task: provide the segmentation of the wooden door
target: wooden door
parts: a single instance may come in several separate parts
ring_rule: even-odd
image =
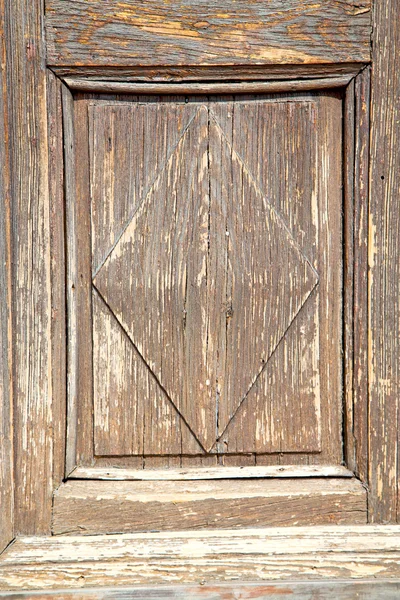
[[[396,85],[382,30],[394,44],[398,42],[388,17],[396,2],[376,9],[372,56],[370,40],[372,22],[370,2],[289,3],[244,1],[225,3],[156,3],[47,0],[45,8],[18,1],[3,7],[7,28],[3,52],[9,66],[3,89],[4,170],[4,221],[1,225],[2,282],[3,430],[3,549],[15,536],[26,535],[0,558],[0,586],[19,588],[29,572],[29,543],[42,569],[34,581],[67,586],[63,565],[75,544],[96,562],[122,561],[120,584],[144,582],[132,565],[135,542],[146,557],[147,581],[192,581],[179,573],[179,562],[155,574],[150,557],[168,555],[176,544],[199,548],[193,556],[182,551],[181,560],[193,561],[193,579],[269,578],[274,568],[263,563],[271,553],[282,553],[281,536],[307,553],[320,543],[337,548],[346,525],[355,552],[361,552],[363,536],[369,531],[376,544],[373,562],[386,574],[379,553],[384,547],[380,531],[365,524],[396,521],[397,441],[396,342],[383,347],[381,335],[397,328],[397,281],[387,279],[396,265],[396,161],[398,125],[394,116]],[[106,567],[90,572],[70,565],[71,585],[98,584]],[[231,558],[215,571],[192,557],[213,554],[221,543]],[[238,548],[245,543],[263,565],[259,573],[237,561]],[[53,550],[57,553],[57,567],[48,575]],[[322,577],[339,567],[321,566]]]

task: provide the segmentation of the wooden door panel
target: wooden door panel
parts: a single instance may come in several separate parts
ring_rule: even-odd
[[[359,523],[367,519],[388,522],[398,517],[396,458],[398,443],[396,380],[398,292],[396,164],[398,64],[397,0],[377,3],[372,14],[369,1],[287,2],[198,2],[141,3],[135,0],[99,2],[16,0],[5,4],[0,20],[5,70],[1,108],[5,169],[0,182],[5,213],[2,276],[4,284],[1,329],[3,368],[0,419],[6,444],[0,478],[4,484],[0,550],[18,534],[95,533],[92,538],[73,537],[63,545],[42,537],[10,545],[1,556],[0,588],[77,585],[124,582],[198,580],[199,573],[213,579],[291,577],[318,577],[340,573],[355,576],[398,575],[398,557],[393,545],[386,557],[369,549],[385,547],[379,529],[361,529],[351,551],[343,552],[343,539],[325,530],[314,534],[326,551],[319,570],[310,556],[310,532],[288,531],[277,561],[271,560],[270,530],[248,547],[252,533],[220,532],[207,567],[201,540],[190,534],[144,535],[146,548],[135,563],[132,539],[114,536],[120,552],[115,570],[102,555],[111,538],[98,539],[101,531],[159,528],[198,528],[299,523]],[[182,322],[179,291],[204,262],[219,285],[189,289]],[[171,277],[159,280],[148,267],[149,288],[140,297],[140,253],[146,253]],[[160,567],[154,539],[184,547],[177,560]],[[157,247],[138,243],[139,220],[143,230],[155,223]],[[180,352],[188,345],[191,359],[204,348],[204,322],[207,332],[206,361],[185,363]],[[95,111],[110,115],[113,107],[122,114],[102,129]],[[303,536],[309,546],[307,557],[288,551]],[[160,316],[154,336],[153,320],[136,318],[135,308]],[[165,335],[174,350],[165,360],[158,343]],[[236,540],[233,551],[216,553],[222,539]],[[266,280],[275,292],[275,305],[262,291]],[[205,395],[192,393],[205,376]],[[230,291],[221,312],[221,290]],[[173,252],[161,252],[165,236]],[[265,365],[255,369],[262,348]],[[364,551],[362,568],[353,558]],[[125,118],[127,104],[136,118]],[[177,213],[169,212],[168,194]],[[190,136],[189,152],[181,148]],[[207,248],[203,240],[207,215]],[[242,293],[248,280],[252,293]],[[195,187],[186,180],[197,175]],[[79,554],[71,564],[71,549]]]
[[[76,96],[72,103],[73,156],[66,166],[76,172],[73,194],[66,200],[70,210],[69,256],[77,259],[81,305],[69,319],[77,325],[70,338],[70,356],[83,357],[69,368],[78,393],[70,413],[83,416],[69,421],[70,439],[84,450],[76,458],[81,466],[104,463],[105,457],[120,457],[119,466],[132,466],[129,456],[148,457],[137,466],[160,466],[155,457],[180,457],[174,466],[216,465],[211,455],[237,457],[224,464],[255,464],[257,454],[295,453],[313,462],[340,463],[341,331],[341,93],[319,93],[198,97],[160,97],[130,96],[115,97]],[[90,345],[79,333],[92,330]],[[94,446],[85,439],[92,426]]]

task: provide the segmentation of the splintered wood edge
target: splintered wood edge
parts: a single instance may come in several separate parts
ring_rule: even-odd
[[[111,535],[50,537],[23,537],[16,540],[0,558],[0,590],[27,590],[32,589],[79,588],[90,586],[105,586],[206,583],[235,581],[235,590],[238,580],[242,585],[246,582],[315,579],[395,579],[400,577],[400,526],[285,527],[239,530],[150,533]]]
[[[104,81],[95,81],[80,77],[67,77],[63,78],[64,83],[71,89],[78,91],[106,93],[157,94],[228,94],[274,92],[284,92],[344,87],[351,81],[353,75],[342,75],[336,77],[305,80],[271,81],[247,81],[232,83],[196,83],[192,82],[178,83],[140,83]]]
[[[301,466],[278,466],[223,467],[172,469],[155,470],[157,469],[140,470],[114,467],[76,467],[68,477],[72,479],[92,479],[122,481],[168,481],[191,480],[257,478],[276,478],[333,477],[350,478],[355,475],[344,466],[334,465],[313,466],[309,465]]]

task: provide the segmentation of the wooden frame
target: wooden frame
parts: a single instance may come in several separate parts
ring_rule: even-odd
[[[71,91],[65,84],[62,89],[65,145],[64,155],[66,176],[65,180],[66,208],[67,285],[68,359],[67,387],[69,391],[67,429],[67,461],[65,475],[69,478],[74,470],[73,478],[82,477],[92,479],[97,476],[97,467],[107,466],[107,458],[93,460],[94,453],[92,444],[93,436],[92,409],[93,379],[90,347],[92,334],[90,290],[88,296],[88,265],[90,261],[90,242],[87,231],[90,221],[89,192],[89,174],[85,165],[89,164],[86,115],[82,92],[95,92],[103,94],[134,93],[151,94],[178,94],[182,86],[186,96],[191,93],[197,100],[198,94],[225,93],[303,92],[308,89],[317,90],[333,87],[344,87],[349,81],[348,75],[331,79],[320,79],[309,81],[272,82],[266,81],[225,84],[205,83],[197,84],[154,84],[107,82],[88,82],[84,79],[65,79],[74,87]],[[324,412],[330,416],[323,420],[322,429],[333,432],[337,430],[338,410],[332,407]],[[326,463],[330,461],[339,464],[342,459],[341,443],[330,453],[326,452],[321,455],[321,462]],[[327,97],[318,95],[316,99],[320,105],[320,123],[328,123],[326,103]],[[300,453],[287,459],[299,465],[305,457]],[[121,467],[127,467],[122,458],[114,477],[121,477]],[[208,478],[209,469],[203,470],[203,478]],[[79,143],[75,149],[75,137],[79,132]],[[168,472],[174,479],[174,469],[169,468]],[[259,477],[255,468],[251,477]],[[295,100],[307,99],[304,94]],[[78,435],[76,423],[81,423]],[[308,476],[309,472],[306,467],[304,477]],[[96,469],[89,470],[92,463]],[[74,102],[75,89],[78,94]],[[228,467],[224,477],[228,478]],[[108,97],[101,95],[103,101]]]
[[[63,285],[60,273],[64,250],[59,241],[63,223],[63,199],[58,191],[64,174],[59,164],[60,142],[61,81],[45,66],[44,30],[42,1],[16,0],[2,4],[2,51],[8,69],[2,86],[1,124],[5,133],[0,154],[10,169],[1,182],[4,222],[8,224],[8,200],[11,196],[12,232],[0,230],[2,292],[12,310],[12,336],[9,311],[1,311],[2,377],[0,423],[6,445],[1,446],[7,468],[0,472],[0,482],[8,487],[13,467],[10,458],[10,421],[14,422],[14,508],[10,486],[6,498],[0,551],[17,535],[49,535],[53,489],[61,483],[63,470],[65,391],[63,384],[64,328]],[[347,121],[346,134],[346,215],[354,215],[353,224],[346,219],[346,280],[355,282],[345,304],[346,323],[345,348],[347,360],[354,356],[353,368],[346,375],[347,464],[368,488],[369,520],[376,523],[394,523],[398,518],[398,484],[400,345],[398,331],[400,292],[398,231],[400,190],[395,175],[400,167],[400,128],[396,114],[400,89],[400,35],[395,21],[400,7],[398,0],[374,3],[371,84],[371,117],[369,121],[369,66],[348,84],[346,100]],[[49,65],[60,77],[82,77],[93,86],[93,80],[181,79],[188,81],[230,79],[233,70],[224,64],[202,65],[201,60],[178,69],[169,65],[130,65],[124,57],[117,64],[74,61],[65,67],[54,46]],[[299,66],[293,57],[288,68],[281,65],[271,51],[265,58],[265,65],[234,70],[237,80],[285,79],[294,77],[331,78],[353,73],[370,60],[365,46],[363,51],[348,52],[344,63],[334,65],[332,56],[323,55],[327,66],[321,66],[307,54],[311,66]],[[399,577],[397,545],[381,554],[383,540],[378,536],[398,535],[398,528],[353,529],[366,538],[377,563],[366,553],[362,570],[352,571],[354,554],[342,554],[338,563],[321,560],[318,567],[323,575]],[[35,584],[30,567],[11,566],[20,544],[40,544],[37,538],[23,538],[2,556],[10,577],[25,570],[35,585],[43,585],[38,574]],[[87,576],[91,571],[75,564],[75,582],[85,573],[86,583],[96,583]],[[236,577],[246,577],[245,565],[235,554]],[[321,543],[329,537],[327,530],[313,530]],[[69,585],[68,580],[54,576],[49,585]],[[14,579],[15,588],[28,584],[21,574]],[[265,567],[264,576],[270,578],[274,570],[273,561]],[[100,565],[97,571],[102,578],[110,565]],[[304,573],[310,577],[313,571],[310,558]],[[53,572],[64,570],[62,562],[54,564]],[[354,545],[358,560],[362,553],[362,545]],[[83,545],[83,557],[89,548],[89,539]],[[53,0],[48,5],[55,8],[59,0]],[[295,531],[285,532],[295,540]],[[130,575],[132,585],[139,581]],[[9,387],[11,369],[14,379]],[[252,570],[252,578],[261,575]],[[182,555],[180,565],[188,558]],[[14,416],[10,401],[13,396]],[[368,5],[360,8],[368,13]],[[11,280],[13,295],[10,303]]]

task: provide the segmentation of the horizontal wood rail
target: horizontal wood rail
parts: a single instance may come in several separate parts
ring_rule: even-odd
[[[281,92],[306,91],[320,89],[326,89],[346,86],[351,79],[351,75],[343,75],[335,77],[310,79],[306,80],[278,81],[229,82],[211,83],[207,82],[201,83],[187,82],[183,83],[144,83],[101,81],[97,81],[76,77],[67,77],[63,80],[69,88],[78,91],[106,93],[149,94],[149,95],[170,94],[246,94]]]
[[[259,526],[346,524],[362,524],[367,522],[366,491],[359,480],[346,478],[330,479],[251,479],[192,481],[155,481],[116,481],[68,480],[54,494],[52,533],[56,535],[64,535],[73,533],[88,534],[125,533],[139,531],[167,531],[207,529],[213,527],[223,529]]]
[[[198,584],[204,581],[206,585],[203,599],[227,598],[223,595],[206,596],[212,590],[206,586],[231,582],[236,591],[247,582],[271,582],[308,580],[307,585],[327,579],[380,580],[400,580],[400,526],[366,526],[335,527],[299,527],[214,531],[112,535],[45,537],[24,537],[16,540],[0,558],[0,590],[21,590],[65,588],[83,588],[91,586],[116,586]],[[266,598],[268,589],[261,594],[250,597]],[[337,594],[335,599],[356,597]],[[386,600],[396,596],[382,596]]]

